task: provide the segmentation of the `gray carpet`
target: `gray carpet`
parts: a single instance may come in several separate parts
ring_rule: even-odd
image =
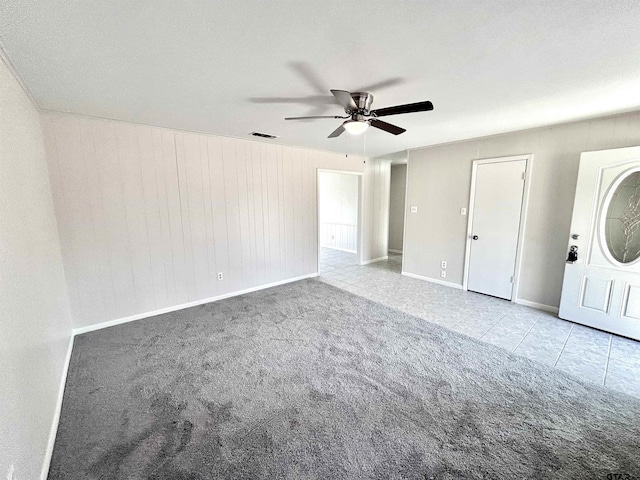
[[[604,479],[611,473],[640,475],[640,400],[581,381],[562,372],[542,370],[528,360],[312,279],[78,336],[74,346],[49,479],[459,479],[463,478]]]

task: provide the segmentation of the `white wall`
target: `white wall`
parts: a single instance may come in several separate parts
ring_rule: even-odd
[[[316,178],[317,168],[364,172],[363,259],[386,255],[389,163],[340,154],[270,144],[62,114],[43,113],[42,121],[57,219],[75,327],[80,328],[315,273],[318,246]],[[217,281],[216,272],[224,272],[224,281]]]
[[[54,419],[71,333],[71,317],[52,201],[39,117],[38,113],[5,64],[0,59],[0,313],[0,477],[5,478],[13,468],[16,479],[35,479],[40,477],[43,463],[47,464],[47,446]]]
[[[390,184],[389,221],[389,243],[388,247],[390,250],[403,251],[404,220],[405,208],[406,182],[407,164],[391,165]]]
[[[345,173],[318,172],[319,199],[320,245],[324,247],[335,248],[353,252],[357,252],[357,236],[359,191],[358,187],[359,181],[359,176]]]
[[[626,114],[524,131],[409,151],[407,210],[413,205],[418,206],[418,214],[407,213],[403,271],[439,280],[440,260],[448,260],[448,281],[462,285],[467,220],[459,212],[461,207],[468,207],[472,160],[531,153],[533,157],[530,199],[526,225],[518,299],[555,307],[559,305],[580,152],[640,145],[640,112]]]

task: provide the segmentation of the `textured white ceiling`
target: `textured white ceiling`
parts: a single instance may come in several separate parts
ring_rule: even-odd
[[[0,44],[42,108],[242,138],[254,130],[280,135],[279,143],[375,156],[422,146],[640,108],[640,2],[636,0],[460,0],[400,1],[236,0],[220,1],[112,0],[108,1],[0,0]],[[344,113],[328,92],[330,88],[354,91],[370,86],[375,97],[373,108],[431,99],[436,110],[384,118],[409,130],[398,137],[371,128],[366,136],[326,138],[339,124],[340,120],[285,122],[284,116]]]

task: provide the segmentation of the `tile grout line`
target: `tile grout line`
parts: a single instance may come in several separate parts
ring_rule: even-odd
[[[426,312],[416,310],[416,305],[423,306],[427,303],[439,319],[445,320],[443,308],[445,304],[439,301],[441,295],[446,289],[433,288],[425,290],[423,282],[404,277],[400,277],[391,287],[387,282],[386,287],[382,289],[382,285],[401,273],[391,268],[370,268],[353,265],[341,265],[340,259],[329,259],[323,263],[329,272],[319,269],[325,283],[370,300],[379,302],[408,314],[413,315],[454,332],[459,325],[470,319],[466,306],[462,305],[461,317],[456,315],[450,316],[444,322],[429,317]],[[606,383],[611,363],[611,355],[613,348],[613,334],[608,340],[608,351],[605,355],[605,366],[601,382],[588,380],[592,383],[607,387]],[[534,329],[546,317],[539,312],[525,332],[511,351],[519,355],[516,351],[525,341]],[[492,319],[490,327],[479,337],[467,333],[463,334],[488,344],[484,339],[504,318],[508,317],[510,309]],[[538,360],[533,360],[543,365],[557,367],[562,356],[575,329],[575,325],[571,325],[563,344],[553,364],[546,364]],[[483,302],[481,297],[479,306],[469,302],[468,307],[479,308],[487,306],[490,302]],[[521,330],[519,328],[509,331],[515,333]],[[394,291],[398,292],[396,296],[389,293]],[[453,294],[452,298],[459,298]],[[452,319],[456,323],[450,323]]]
[[[536,324],[540,321],[538,320],[542,317],[538,317],[535,321],[523,336],[518,343],[511,351],[513,353],[515,353],[515,351],[521,344],[531,331]]]
[[[553,365],[554,368],[556,368],[558,362],[562,354],[563,353],[569,338],[570,337],[575,326],[575,324],[572,324],[569,332],[567,336],[567,337],[564,342],[561,350]]]
[[[507,316],[507,313],[505,313],[500,317],[499,317],[497,321],[493,324],[491,326],[479,339],[482,340],[482,338],[486,336],[501,320]]]
[[[606,378],[608,374],[608,369],[610,358],[612,343],[613,336],[614,335],[610,334],[607,357],[605,365],[604,373],[602,383],[603,386],[607,385],[606,384]]]

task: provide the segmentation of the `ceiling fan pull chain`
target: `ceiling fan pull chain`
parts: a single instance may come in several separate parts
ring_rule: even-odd
[[[366,157],[366,143],[367,133],[366,130],[363,136],[363,156]]]

